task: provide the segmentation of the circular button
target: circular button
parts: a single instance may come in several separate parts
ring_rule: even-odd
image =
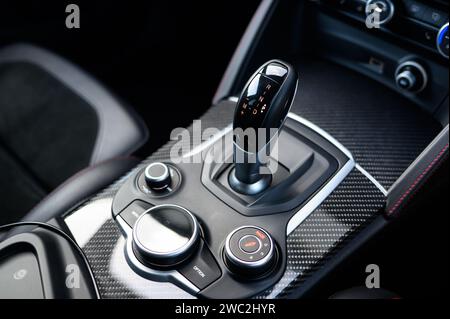
[[[406,70],[399,74],[396,79],[397,83],[400,88],[408,90],[412,88],[414,85],[416,81],[416,79],[414,75],[411,71]]]
[[[143,263],[149,265],[166,267],[178,264],[188,258],[196,248],[200,238],[198,224],[195,217],[186,209],[179,206],[166,204],[153,207],[141,215],[134,226],[132,235],[133,245],[133,250],[137,258]]]
[[[155,162],[148,165],[145,170],[144,174],[147,185],[153,190],[162,190],[169,186],[171,182],[171,178],[169,169],[167,165],[161,162]]]
[[[448,59],[449,57],[449,23],[446,23],[446,24],[442,26],[437,36],[436,43],[437,48],[440,54]]]
[[[228,235],[225,243],[224,252],[225,261],[230,270],[236,273],[243,274],[250,276],[258,276],[268,272],[269,269],[273,266],[276,259],[274,244],[272,239],[268,232],[259,227],[253,226],[244,226],[236,229]]]
[[[395,81],[398,87],[402,89],[413,93],[417,93],[423,91],[427,85],[428,79],[427,73],[425,69],[422,65],[415,61],[407,61],[400,64],[397,68],[395,74]]]
[[[256,236],[252,235],[246,235],[240,239],[239,244],[239,248],[245,253],[253,254],[257,252],[258,252],[261,247],[261,242]]]

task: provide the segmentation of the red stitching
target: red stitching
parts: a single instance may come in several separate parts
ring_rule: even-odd
[[[442,156],[445,153],[449,146],[449,144],[446,144],[445,146],[434,159],[426,168],[415,180],[410,186],[406,192],[400,197],[394,205],[389,211],[388,214],[391,215],[399,206],[424,177],[431,169]]]

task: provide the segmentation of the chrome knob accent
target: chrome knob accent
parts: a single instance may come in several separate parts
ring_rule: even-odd
[[[276,250],[272,239],[269,233],[260,227],[254,226],[243,226],[232,231],[227,237],[224,249],[224,255],[227,266],[233,272],[249,276],[257,276],[268,272],[273,267],[276,260]]]
[[[414,74],[410,71],[406,70],[397,75],[396,80],[397,84],[400,88],[408,90],[415,86],[416,81],[416,78]]]
[[[449,57],[449,24],[448,22],[442,26],[438,33],[436,40],[436,44],[438,52],[443,56],[448,59]]]
[[[136,222],[133,228],[132,237],[132,245],[134,254],[141,263],[150,266],[168,267],[176,265],[190,257],[194,252],[197,247],[200,240],[200,232],[197,220],[193,214],[186,209],[176,205],[165,204],[157,206],[151,208],[142,214]]]
[[[425,69],[422,65],[415,61],[407,61],[400,64],[397,68],[395,74],[395,81],[398,87],[404,90],[408,91],[412,93],[418,93],[425,89],[428,83],[428,77],[427,73]]]
[[[161,162],[155,162],[148,165],[144,171],[145,181],[147,185],[150,189],[158,191],[167,188],[171,183],[171,179],[169,167],[165,164]]]

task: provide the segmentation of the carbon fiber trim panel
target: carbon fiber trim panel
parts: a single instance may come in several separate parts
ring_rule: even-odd
[[[289,297],[289,292],[303,283],[313,272],[319,268],[340,248],[365,226],[378,216],[380,209],[384,206],[385,196],[361,173],[355,168],[338,187],[307,219],[288,236],[287,241],[288,260],[286,272],[278,284],[259,296],[259,298],[278,298]]]
[[[426,113],[408,100],[377,82],[345,68],[334,64],[322,61],[309,61],[297,65],[297,70],[301,75],[300,84],[295,101],[291,111],[300,115],[326,131],[344,145],[353,155],[356,162],[376,179],[384,188],[389,189],[396,180],[425,148],[441,130],[441,126]],[[317,94],[325,89],[327,94]]]

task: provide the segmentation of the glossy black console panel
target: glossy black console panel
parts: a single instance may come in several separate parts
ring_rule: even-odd
[[[229,159],[232,155],[232,147],[226,144],[226,137],[218,141],[218,145],[225,145],[223,153],[212,147],[208,155],[213,152],[217,159],[204,163],[201,178],[203,185],[208,189],[219,199],[240,213],[247,216],[255,216],[285,212],[299,207],[338,171],[342,168],[349,159],[346,155],[328,140],[307,126],[289,117],[285,123],[278,137],[278,147],[276,156],[270,158],[276,162],[276,170],[272,174],[272,181],[270,187],[258,194],[251,196],[240,194],[231,188],[228,181],[228,177],[234,166]],[[218,161],[222,157],[226,159],[224,163]]]
[[[112,204],[114,217],[118,221],[128,213],[127,207],[131,202],[139,200],[140,205],[144,202],[151,206],[169,203],[181,206],[192,212],[198,220],[202,230],[201,243],[211,252],[215,262],[219,265],[221,274],[220,278],[207,286],[197,283],[194,277],[187,278],[195,287],[183,280],[177,280],[178,274],[163,274],[171,277],[167,279],[149,274],[153,269],[136,272],[142,276],[153,281],[166,281],[171,282],[199,297],[218,298],[244,298],[252,296],[266,289],[278,281],[284,272],[285,264],[285,257],[279,259],[277,266],[269,276],[259,280],[249,280],[231,273],[222,257],[225,240],[229,233],[242,225],[253,224],[265,229],[272,235],[280,250],[280,255],[286,256],[285,250],[286,224],[290,214],[266,216],[257,220],[246,218],[223,203],[202,186],[200,179],[202,164],[181,164],[176,166],[182,175],[183,183],[176,192],[163,198],[150,197],[140,191],[136,187],[136,179],[142,173],[142,169],[136,170],[125,182],[116,195]],[[185,265],[191,265],[190,270],[182,268],[176,268],[177,272],[188,276],[192,275],[192,267],[197,265],[193,265],[188,261]],[[134,216],[144,213],[144,209],[138,209],[134,206]],[[133,223],[128,217],[129,224]],[[122,249],[121,254],[125,253]]]
[[[138,182],[142,177],[146,166],[137,169],[128,177],[115,196],[112,205],[112,212],[127,240],[124,253],[128,256],[128,264],[140,275],[151,280],[171,282],[198,296],[210,298],[244,298],[253,296],[274,285],[281,277],[285,270],[286,260],[286,237],[288,224],[303,207],[305,203],[313,197],[346,167],[347,173],[349,162],[352,166],[353,160],[323,135],[300,121],[295,116],[286,120],[285,127],[279,137],[279,152],[280,172],[274,175],[273,185],[266,191],[255,197],[240,195],[227,186],[227,175],[233,165],[225,164],[211,165],[209,161],[194,163],[189,160],[172,162],[168,157],[163,162],[176,169],[182,180],[177,189],[161,197],[143,191]],[[189,210],[195,217],[201,228],[200,252],[195,258],[189,259],[165,272],[155,267],[141,266],[144,262],[135,260],[130,241],[137,220],[153,206],[166,204],[177,205]],[[255,226],[272,238],[273,250],[269,253],[261,249],[261,253],[269,254],[271,258],[262,272],[248,273],[235,270],[224,255],[227,237],[237,229],[251,225]],[[209,150],[227,140],[225,133],[209,146]],[[219,266],[217,271],[205,266],[213,261]],[[205,280],[199,280],[199,271],[206,273]],[[225,152],[234,148],[225,143]],[[216,167],[218,174],[210,174]],[[195,150],[188,155],[193,158]],[[203,261],[206,255],[210,262]]]

